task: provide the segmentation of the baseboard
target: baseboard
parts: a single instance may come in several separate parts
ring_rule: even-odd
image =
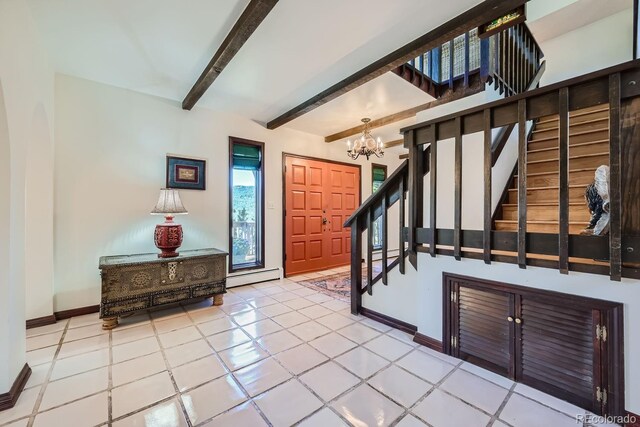
[[[386,325],[410,334],[415,334],[417,330],[417,326],[408,323],[363,307],[360,307],[360,314],[373,320],[375,320]]]
[[[626,427],[640,427],[640,415],[638,415],[629,411],[626,411],[627,418],[628,422],[623,425]]]
[[[98,305],[92,305],[90,306],[80,307],[78,308],[60,311],[54,313],[56,320],[61,320],[68,319],[73,317],[96,313],[99,312],[100,306]]]
[[[443,352],[443,346],[441,341],[435,339],[422,334],[416,331],[413,341],[419,344],[427,347],[438,352]]]
[[[227,289],[245,285],[254,284],[274,280],[279,280],[282,276],[280,268],[271,268],[269,269],[263,269],[231,274],[227,276],[226,283],[226,287]]]
[[[26,362],[22,369],[19,373],[14,382],[9,392],[4,393],[0,395],[0,412],[14,407],[26,384],[31,374],[31,369]]]
[[[55,314],[50,315],[26,320],[26,329],[29,329],[37,327],[44,326],[56,323],[57,320]]]

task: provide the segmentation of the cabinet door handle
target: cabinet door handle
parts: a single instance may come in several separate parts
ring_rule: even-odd
[[[522,320],[520,318],[516,318],[515,321],[515,323],[520,324],[522,323]]]
[[[509,322],[513,322],[514,320],[515,319],[511,316],[508,316],[507,319]]]

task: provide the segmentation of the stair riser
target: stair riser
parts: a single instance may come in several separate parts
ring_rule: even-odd
[[[607,152],[609,148],[608,142],[603,142],[595,144],[572,146],[569,147],[569,156],[571,157],[590,154]],[[528,153],[527,157],[529,161],[546,160],[559,159],[559,150],[557,149],[539,152],[532,152]]]
[[[609,165],[609,156],[608,155],[603,155],[570,159],[569,164],[569,169],[595,169],[601,165]],[[558,161],[547,161],[549,162],[536,163],[527,165],[527,170],[528,174],[534,173],[551,172],[558,172]]]
[[[533,219],[543,221],[557,221],[559,213],[558,206],[527,206],[527,217]],[[585,202],[584,206],[570,206],[569,213],[569,221],[574,222],[584,222],[586,225],[590,219],[590,214],[587,206]],[[518,220],[517,207],[503,206],[503,213],[502,218],[506,220]]]
[[[577,143],[581,143],[605,140],[609,139],[609,130],[600,128],[602,129],[583,134],[569,134],[569,145]],[[532,150],[542,148],[558,147],[558,137],[557,133],[555,135],[547,134],[541,134],[533,135],[528,145],[529,149]],[[541,147],[536,146],[536,144],[544,144],[545,142],[549,146]],[[548,139],[552,137],[554,139]]]
[[[527,187],[538,187],[559,186],[559,178],[557,173],[537,176],[536,175],[527,177]],[[595,173],[595,170],[587,170],[589,171],[571,172],[569,175],[569,185],[582,185],[586,186],[593,182]],[[512,188],[517,188],[517,177],[516,175]]]
[[[558,189],[541,189],[539,190],[527,190],[527,203],[548,202],[558,202]],[[570,202],[579,202],[583,200],[586,187],[579,187],[577,188],[569,188],[569,198]],[[508,204],[517,204],[518,200],[518,194],[517,189],[509,189]]]
[[[550,224],[527,224],[527,232],[549,233],[558,234],[559,232],[559,226]],[[503,231],[517,231],[517,224],[508,223],[508,224],[496,223],[496,230]],[[583,225],[569,224],[569,234],[579,234],[585,229],[588,224],[586,223]]]
[[[600,120],[582,123],[578,123],[570,124],[570,134],[581,132],[585,132],[590,131],[599,130],[603,128],[608,128],[608,117]],[[558,128],[557,130],[558,123],[552,124],[552,126],[544,127],[536,127],[533,135],[539,135],[545,137],[556,136],[557,138],[558,132]],[[543,125],[547,125],[546,123]]]

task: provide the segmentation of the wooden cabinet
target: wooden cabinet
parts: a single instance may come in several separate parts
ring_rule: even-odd
[[[443,346],[446,353],[493,371],[599,414],[622,415],[624,411],[622,304],[618,303],[460,276],[444,273],[444,315]]]

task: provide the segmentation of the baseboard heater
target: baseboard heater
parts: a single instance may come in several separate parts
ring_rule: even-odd
[[[278,280],[282,278],[282,272],[281,268],[272,268],[268,269],[264,269],[232,274],[228,275],[226,287],[230,288],[262,282],[273,280]]]

